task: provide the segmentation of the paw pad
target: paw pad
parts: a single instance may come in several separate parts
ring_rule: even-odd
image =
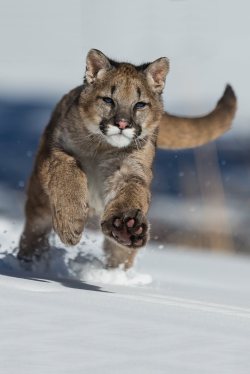
[[[136,209],[137,210],[130,210],[114,216],[109,219],[102,222],[102,227],[104,234],[109,236],[116,240],[120,244],[130,247],[134,247],[136,248],[145,245],[148,237],[148,225],[146,219],[140,210]]]

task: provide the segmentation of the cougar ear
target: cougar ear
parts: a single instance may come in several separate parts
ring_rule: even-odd
[[[111,65],[108,58],[100,51],[96,49],[92,49],[88,52],[86,60],[86,73],[85,77],[88,83],[91,84],[95,82],[95,80],[100,78],[105,74],[107,70],[111,69]]]
[[[147,80],[150,86],[153,91],[158,93],[161,94],[163,90],[164,89],[166,76],[169,70],[169,61],[166,57],[162,57],[149,64],[145,70],[145,75],[146,73]]]

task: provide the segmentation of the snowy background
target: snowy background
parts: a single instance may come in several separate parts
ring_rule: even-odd
[[[222,0],[146,0],[66,1],[0,0],[0,275],[0,314],[1,318],[0,371],[6,374],[35,373],[81,373],[87,370],[92,373],[174,373],[250,373],[249,348],[250,344],[249,263],[250,234],[249,227],[250,152],[248,75],[250,59],[249,41],[250,29],[249,16],[250,6],[247,0],[232,1]],[[55,247],[50,256],[40,267],[30,270],[21,270],[15,259],[15,250],[23,223],[24,187],[31,169],[37,143],[54,105],[64,93],[82,82],[85,66],[85,56],[90,48],[98,48],[112,58],[139,63],[165,56],[170,57],[171,67],[164,96],[165,106],[170,113],[189,115],[200,115],[211,110],[222,93],[226,83],[232,83],[238,98],[239,108],[231,131],[216,142],[195,150],[177,151],[159,151],[156,157],[152,207],[150,213],[152,225],[152,242],[139,257],[135,269],[128,273],[104,271],[101,266],[100,238],[96,232],[88,231],[77,248],[65,250],[55,237]]]

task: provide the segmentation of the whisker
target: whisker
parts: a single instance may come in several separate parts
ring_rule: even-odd
[[[136,137],[135,139],[135,143],[138,151],[139,151],[139,148],[138,143]]]
[[[97,136],[97,141],[98,141],[96,145],[95,150],[93,154],[94,159],[95,158],[97,154],[99,149],[103,142],[103,136],[100,134],[96,134]]]

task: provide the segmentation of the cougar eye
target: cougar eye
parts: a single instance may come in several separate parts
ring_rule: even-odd
[[[143,109],[147,104],[148,103],[142,102],[137,102],[134,107],[136,109]]]
[[[111,105],[114,104],[114,100],[113,102],[112,98],[108,97],[104,97],[102,98],[104,102]]]

